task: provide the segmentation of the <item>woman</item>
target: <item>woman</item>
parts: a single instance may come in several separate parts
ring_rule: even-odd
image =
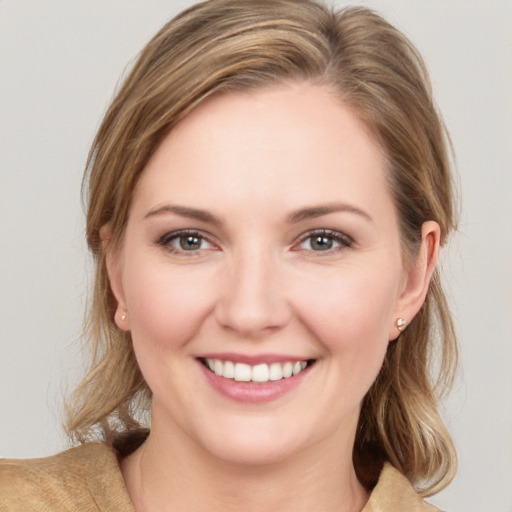
[[[70,403],[67,430],[82,446],[47,459],[1,462],[1,510],[262,510],[413,511],[434,510],[418,496],[434,494],[450,482],[456,467],[453,445],[437,411],[438,396],[450,383],[456,359],[455,336],[436,268],[438,253],[455,224],[444,128],[434,107],[422,61],[405,37],[374,13],[360,7],[334,12],[309,0],[215,0],[192,7],[164,26],[143,51],[109,109],[91,149],[88,165],[87,240],[97,262],[95,289],[88,325],[93,357],[91,370]],[[437,376],[428,374],[436,347],[442,355]]]

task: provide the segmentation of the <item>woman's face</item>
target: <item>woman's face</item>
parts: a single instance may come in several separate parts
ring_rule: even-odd
[[[362,399],[379,372],[389,341],[399,335],[394,323],[398,316],[412,318],[410,301],[411,275],[403,263],[395,207],[385,182],[385,156],[355,116],[323,88],[307,84],[295,84],[248,92],[219,95],[206,100],[167,136],[146,167],[135,191],[122,250],[109,258],[109,275],[119,306],[115,321],[121,329],[130,330],[141,371],[153,393],[152,430],[166,436],[184,437],[203,453],[238,463],[267,463],[320,447],[328,450],[352,446]]]

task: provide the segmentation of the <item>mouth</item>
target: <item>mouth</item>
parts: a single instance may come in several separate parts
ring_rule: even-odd
[[[242,382],[265,383],[290,379],[298,375],[314,364],[315,359],[299,360],[293,360],[280,362],[266,363],[259,363],[254,365],[228,360],[205,358],[198,358],[198,360],[211,372],[220,377],[238,382]]]

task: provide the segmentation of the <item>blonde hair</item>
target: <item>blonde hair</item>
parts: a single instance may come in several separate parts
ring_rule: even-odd
[[[441,226],[442,244],[456,225],[446,134],[433,102],[427,72],[418,52],[400,32],[375,13],[365,8],[348,8],[337,11],[310,0],[211,0],[191,7],[165,25],[146,46],[109,107],[91,149],[84,183],[88,183],[87,241],[96,261],[94,293],[87,323],[87,334],[92,350],[92,367],[68,404],[67,432],[81,443],[98,436],[110,444],[123,433],[134,434],[141,428],[140,413],[148,410],[152,396],[136,363],[129,333],[122,333],[114,323],[116,302],[111,291],[105,265],[106,251],[118,248],[123,238],[133,191],[148,160],[171,129],[199,103],[216,92],[262,87],[295,79],[323,85],[361,117],[388,157],[389,182],[399,215],[404,252],[413,258],[424,221],[433,220]],[[453,325],[437,270],[423,307],[397,341],[390,343],[381,372],[363,401],[353,457],[359,480],[371,489],[385,459],[405,474],[423,495],[433,494],[447,485],[455,473],[456,459],[453,444],[438,412],[438,398],[451,384],[456,364],[457,349]],[[101,241],[100,228],[108,223],[113,235],[107,246]],[[431,367],[437,353],[439,357],[436,368]]]

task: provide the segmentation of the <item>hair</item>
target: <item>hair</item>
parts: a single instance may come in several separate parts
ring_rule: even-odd
[[[148,412],[152,396],[139,369],[129,334],[117,329],[114,320],[117,303],[111,291],[105,263],[107,252],[117,250],[122,242],[134,189],[147,163],[163,139],[192,109],[212,94],[266,87],[292,81],[304,81],[324,86],[362,120],[386,154],[389,185],[397,209],[404,255],[414,256],[420,244],[422,223],[434,219],[441,227],[441,245],[456,225],[448,136],[434,103],[426,67],[415,48],[402,33],[370,9],[354,7],[337,10],[310,0],[212,0],[192,6],[166,24],[143,49],[109,107],[90,150],[83,186],[87,196],[87,241],[96,263],[94,290],[86,324],[86,335],[92,351],[91,369],[68,402],[66,429],[75,441],[84,442],[99,438],[112,445],[121,435],[136,435],[145,424],[141,413]],[[353,454],[354,464],[359,480],[370,489],[375,484],[384,460],[399,469],[423,495],[430,495],[448,485],[456,470],[455,449],[438,411],[439,398],[451,387],[456,367],[457,347],[453,323],[436,269],[423,307],[396,341],[390,343],[380,374],[363,400]],[[99,229],[108,224],[111,230],[111,240],[102,242]]]

